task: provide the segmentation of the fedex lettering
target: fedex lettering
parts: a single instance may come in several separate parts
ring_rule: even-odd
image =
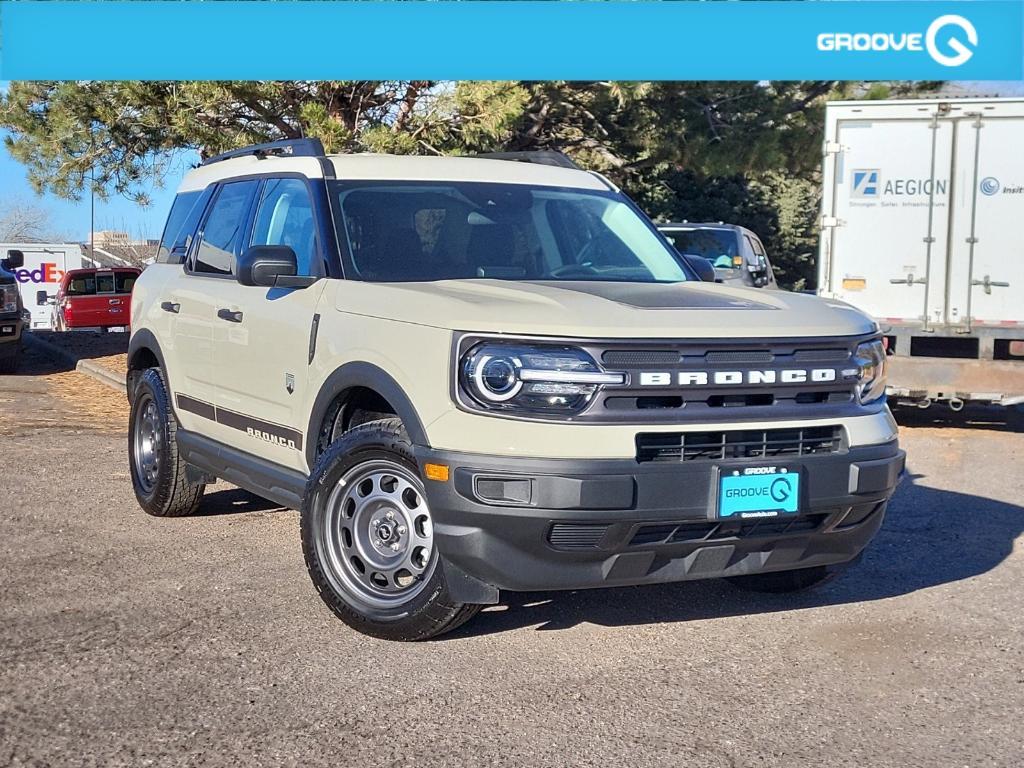
[[[15,270],[14,273],[18,281],[23,284],[28,283],[59,283],[63,278],[65,271],[58,268],[56,263],[44,262],[36,269],[32,270],[23,268]]]

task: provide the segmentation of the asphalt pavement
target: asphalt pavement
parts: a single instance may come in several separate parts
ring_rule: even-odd
[[[795,596],[750,595],[720,581],[569,593],[514,594],[450,636],[422,644],[392,644],[359,635],[332,617],[311,588],[300,553],[297,515],[224,484],[210,489],[201,516],[154,520],[134,502],[126,466],[125,403],[117,393],[91,394],[82,374],[61,372],[32,352],[21,375],[0,378],[0,766],[625,766],[1018,766],[1024,763],[1024,582],[1023,433],[995,411],[965,413],[935,424],[936,412],[908,413],[902,433],[910,475],[898,492],[880,534],[858,566],[817,592]]]

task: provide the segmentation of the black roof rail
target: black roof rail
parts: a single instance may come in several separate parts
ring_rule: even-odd
[[[561,152],[553,150],[536,150],[532,151],[491,152],[472,155],[473,158],[490,159],[531,163],[544,165],[582,170],[571,158]]]
[[[235,158],[254,155],[259,158],[271,156],[320,157],[326,155],[322,142],[317,138],[301,138],[299,139],[287,139],[253,145],[219,154],[203,161],[201,165],[205,166],[213,163]]]

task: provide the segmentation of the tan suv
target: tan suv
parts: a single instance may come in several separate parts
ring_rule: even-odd
[[[905,461],[884,399],[885,356],[873,321],[849,306],[812,297],[702,283],[646,217],[610,182],[550,155],[513,159],[325,155],[315,139],[255,146],[209,160],[186,176],[168,218],[157,261],[134,286],[129,378],[131,475],[139,502],[152,515],[184,515],[198,509],[205,485],[219,477],[301,512],[302,544],[311,578],[328,607],[353,627],[381,638],[422,639],[454,628],[506,590],[572,589],[721,577],[754,589],[776,591],[809,587],[856,558],[878,529]]]

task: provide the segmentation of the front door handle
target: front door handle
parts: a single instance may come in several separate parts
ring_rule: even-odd
[[[168,312],[176,314],[180,311],[180,304],[167,301],[163,301],[160,306],[162,310]]]
[[[241,311],[237,311],[224,308],[220,308],[217,313],[218,318],[224,320],[231,322],[238,323],[242,323],[243,314]]]

